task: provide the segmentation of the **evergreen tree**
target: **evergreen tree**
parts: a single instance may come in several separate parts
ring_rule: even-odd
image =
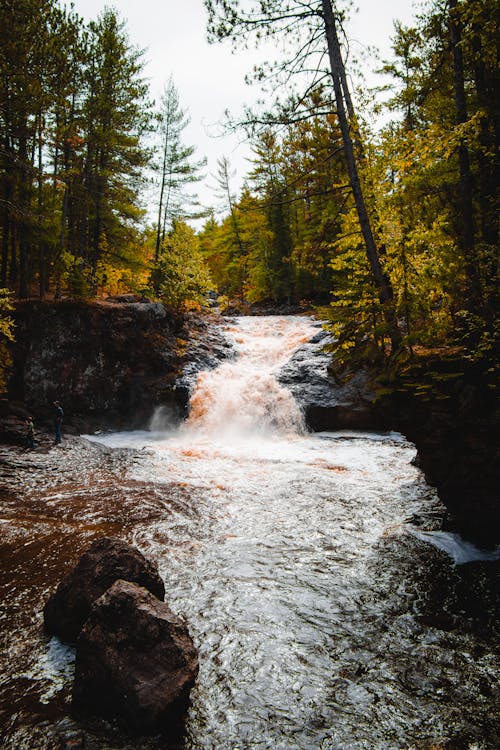
[[[139,192],[148,155],[142,144],[142,136],[148,125],[148,107],[145,101],[146,85],[141,79],[140,53],[130,47],[122,24],[113,11],[107,11],[87,28],[74,12],[61,9],[55,0],[22,0],[15,3],[6,1],[0,4],[0,27],[9,30],[0,49],[0,160],[1,230],[0,283],[15,288],[22,298],[36,290],[42,298],[52,285],[56,298],[68,282],[73,291],[89,292],[112,265],[122,265],[130,260],[132,245],[138,242]]]
[[[195,146],[183,144],[182,139],[183,132],[190,122],[185,110],[181,108],[177,90],[171,77],[161,98],[161,107],[158,117],[159,123],[158,132],[161,142],[161,164],[157,165],[159,176],[159,187],[158,212],[155,251],[155,263],[159,261],[161,246],[167,231],[175,219],[188,218],[192,211],[198,204],[197,197],[186,193],[186,186],[200,181],[202,177],[201,171],[206,164],[206,158],[196,161],[191,160],[196,150]]]
[[[0,167],[1,190],[3,202],[2,219],[2,250],[0,284],[5,285],[7,281],[18,289],[19,296],[28,297],[31,262],[31,249],[36,243],[34,237],[38,221],[33,204],[35,181],[35,142],[37,137],[42,138],[40,113],[45,109],[47,102],[45,53],[47,48],[49,19],[52,12],[52,3],[47,0],[21,0],[17,2],[4,2],[0,4],[0,28],[9,31],[4,33],[0,53],[0,122],[2,143]],[[42,174],[38,171],[38,182],[41,188]]]
[[[385,132],[379,174],[392,177],[381,190],[386,239],[391,260],[393,278],[399,287],[399,298],[416,336],[440,338],[448,333],[457,336],[464,323],[469,333],[476,328],[469,343],[494,334],[497,281],[498,236],[493,214],[498,205],[493,183],[498,157],[498,95],[493,71],[497,57],[495,4],[486,0],[472,0],[466,3],[428,2],[414,29],[397,26],[394,48],[396,60],[385,68],[399,84],[391,105],[404,116],[401,122],[392,122]]]
[[[193,229],[183,221],[174,219],[172,228],[166,236],[162,246],[162,252],[158,263],[153,272],[153,283],[161,299],[170,306],[178,310],[188,307],[193,304],[204,305],[211,282],[209,273],[200,249],[199,241]]]
[[[254,147],[256,157],[250,177],[263,202],[268,225],[270,232],[271,242],[265,258],[267,282],[270,297],[275,303],[286,299],[289,303],[291,294],[291,253],[292,249],[288,208],[288,194],[286,181],[282,173],[282,163],[281,148],[272,130],[265,130]]]
[[[90,270],[92,284],[96,283],[99,262],[109,256],[120,256],[122,246],[127,244],[131,232],[142,215],[138,205],[138,193],[144,179],[144,171],[148,158],[142,139],[150,125],[150,113],[146,99],[147,87],[141,76],[142,69],[141,52],[131,47],[122,23],[114,11],[107,8],[96,22],[90,22],[89,56],[86,72],[87,93],[83,108],[86,147],[84,169],[84,182],[87,210],[80,232],[85,243],[81,253]]]

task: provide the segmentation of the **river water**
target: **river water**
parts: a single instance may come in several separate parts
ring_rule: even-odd
[[[214,370],[200,374],[192,395],[189,419],[179,427],[168,424],[168,414],[156,413],[149,430],[89,437],[88,451],[101,450],[106,501],[96,505],[91,467],[75,502],[85,538],[99,532],[121,534],[156,561],[166,584],[166,599],[172,609],[186,619],[200,653],[200,674],[193,692],[183,739],[154,738],[146,740],[105,739],[90,731],[83,737],[86,748],[184,748],[188,750],[312,750],[485,750],[498,746],[496,656],[498,643],[493,616],[467,587],[487,586],[489,555],[440,530],[443,509],[435,492],[412,463],[417,451],[400,433],[307,433],[298,404],[274,377],[295,351],[318,331],[309,318],[240,318],[228,327],[238,356]],[[72,654],[53,639],[31,649],[31,667],[24,672],[34,697],[49,707],[39,720],[54,723],[49,710],[58,691],[68,690]],[[58,532],[62,538],[75,487],[70,483],[45,495],[45,523],[52,507],[59,521],[52,520],[50,550],[56,556]],[[11,729],[6,747],[30,747],[21,731]],[[83,448],[81,467],[90,463]],[[41,492],[35,480],[31,493]]]

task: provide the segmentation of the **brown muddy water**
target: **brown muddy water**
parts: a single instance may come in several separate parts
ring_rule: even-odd
[[[190,418],[179,428],[171,428],[160,411],[148,430],[71,439],[47,452],[0,448],[0,628],[0,748],[7,750],[119,750],[265,750],[488,750],[500,747],[496,570],[498,554],[481,551],[440,527],[445,510],[412,461],[416,449],[399,434],[345,433],[307,434],[297,404],[275,379],[276,372],[316,330],[307,318],[240,318],[231,331],[239,357],[200,377],[193,394]],[[185,721],[176,733],[146,738],[128,737],[107,724],[80,725],[69,717],[73,650],[43,635],[41,611],[48,594],[93,539],[105,534],[125,538],[158,562],[171,608],[186,619],[200,654],[200,671]]]

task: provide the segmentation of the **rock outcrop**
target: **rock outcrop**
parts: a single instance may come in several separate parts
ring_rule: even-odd
[[[47,632],[69,642],[75,642],[83,625],[90,613],[93,603],[118,579],[124,579],[142,586],[159,599],[163,600],[165,595],[165,586],[155,566],[134,547],[121,540],[108,537],[104,537],[94,542],[82,556],[75,567],[60,583],[44,607],[44,627]]]
[[[119,580],[95,603],[78,639],[72,705],[73,712],[79,717],[96,716],[116,720],[127,728],[142,733],[160,731],[168,727],[184,707],[198,671],[198,663],[196,651],[187,629],[183,622],[173,614],[165,603],[161,602],[143,588],[127,581]]]
[[[36,418],[35,422],[51,424],[51,404],[56,399],[62,402],[65,413],[64,431],[82,432],[112,427],[144,425],[152,411],[152,406],[172,386],[179,369],[178,337],[182,328],[182,320],[168,313],[160,303],[140,302],[90,302],[70,300],[56,303],[30,302],[19,303],[15,309],[16,340],[12,347],[13,371],[9,386],[9,398],[23,402]]]
[[[376,425],[376,416],[373,409],[374,394],[368,374],[363,370],[358,370],[349,377],[339,381],[330,371],[331,356],[323,349],[331,340],[329,334],[321,328],[311,341],[301,347],[280,371],[278,377],[279,382],[290,390],[301,407],[308,427],[314,431],[345,429],[375,429]]]
[[[215,314],[197,315],[193,313],[179,314],[168,310],[159,302],[138,301],[134,296],[125,295],[103,301],[19,302],[15,308],[16,340],[11,347],[13,370],[8,389],[9,400],[21,403],[35,416],[35,424],[52,426],[52,402],[57,399],[62,403],[65,413],[64,432],[82,433],[100,430],[145,427],[157,407],[165,405],[178,423],[186,414],[191,386],[197,371],[212,367],[231,354],[231,348],[223,333],[220,316]],[[191,379],[180,377],[188,371]],[[0,413],[0,434],[3,419]]]
[[[399,373],[388,386],[381,389],[374,405],[375,415],[390,429],[395,429],[406,435],[418,448],[418,464],[451,513],[451,527],[480,546],[493,546],[500,541],[500,506],[498,502],[498,489],[500,485],[500,408],[494,374],[481,362],[470,362],[465,356],[443,354],[422,355]]]

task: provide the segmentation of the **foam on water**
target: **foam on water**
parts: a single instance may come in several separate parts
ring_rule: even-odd
[[[441,531],[423,531],[411,529],[412,534],[423,541],[429,543],[448,554],[453,560],[455,564],[460,565],[475,561],[494,561],[500,559],[500,548],[493,550],[484,550],[479,548],[472,543],[464,539],[457,533]]]

